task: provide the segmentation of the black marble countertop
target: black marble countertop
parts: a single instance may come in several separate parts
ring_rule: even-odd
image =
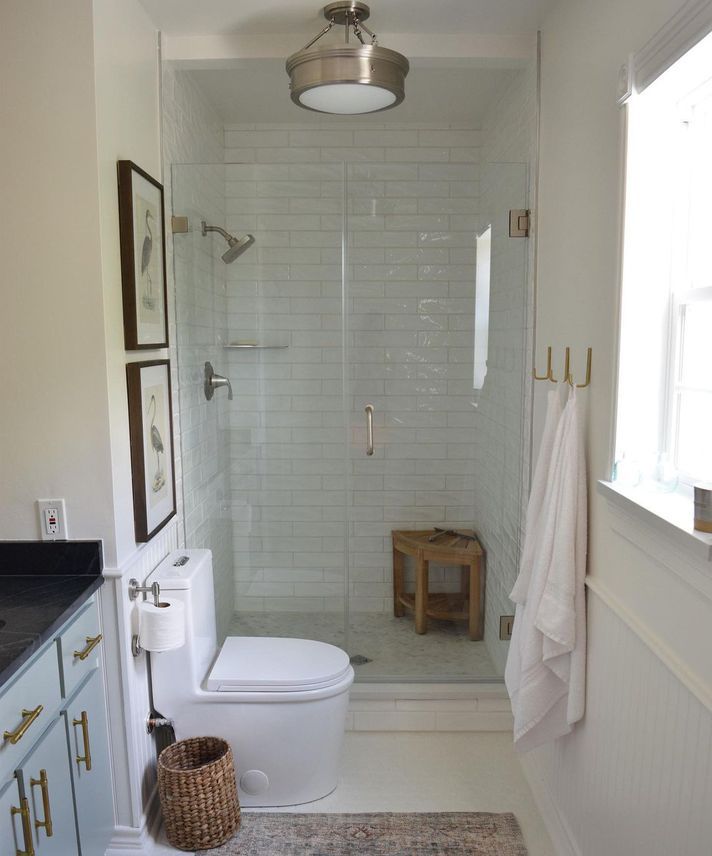
[[[0,687],[70,618],[103,583],[101,541],[38,542],[0,542]]]

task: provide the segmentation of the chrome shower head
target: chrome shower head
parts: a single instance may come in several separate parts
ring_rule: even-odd
[[[206,221],[202,221],[201,225],[202,229],[202,235],[205,236],[210,232],[216,232],[222,235],[228,243],[229,248],[221,257],[226,264],[229,264],[237,258],[255,242],[255,237],[249,234],[241,238],[236,238],[225,230],[220,227],[207,225]]]
[[[255,238],[250,233],[241,238],[236,238],[232,237],[228,239],[229,248],[221,257],[226,264],[229,264],[237,258],[255,242]]]

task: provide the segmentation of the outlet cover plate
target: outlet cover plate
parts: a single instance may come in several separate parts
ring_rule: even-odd
[[[47,541],[68,540],[68,533],[65,502],[65,499],[37,499],[37,506],[41,540]]]

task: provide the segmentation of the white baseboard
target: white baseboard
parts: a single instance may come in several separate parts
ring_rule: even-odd
[[[166,852],[157,841],[161,826],[160,806],[157,789],[154,789],[147,806],[143,825],[139,827],[117,826],[104,856],[125,856],[130,853],[138,853],[147,855]]]
[[[555,856],[583,856],[567,823],[560,811],[548,787],[538,772],[535,757],[530,753],[520,756],[520,761],[523,773],[531,791],[535,802],[543,820],[552,843],[555,849]]]

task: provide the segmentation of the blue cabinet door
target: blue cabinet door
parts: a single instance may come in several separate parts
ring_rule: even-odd
[[[81,856],[103,856],[114,829],[114,812],[107,721],[101,672],[97,669],[93,672],[67,706],[64,712],[72,771]]]
[[[31,836],[31,826],[29,822],[29,814],[23,828],[23,821],[19,811],[22,805],[17,782],[14,776],[7,784],[0,788],[0,845],[2,854],[6,852],[12,856],[17,852],[26,851],[30,845],[30,840],[25,840],[25,836]],[[29,812],[28,806],[25,810]]]
[[[23,762],[18,772],[23,785],[24,793],[28,801],[36,856],[77,856],[78,852],[70,769],[63,719],[58,715]]]

